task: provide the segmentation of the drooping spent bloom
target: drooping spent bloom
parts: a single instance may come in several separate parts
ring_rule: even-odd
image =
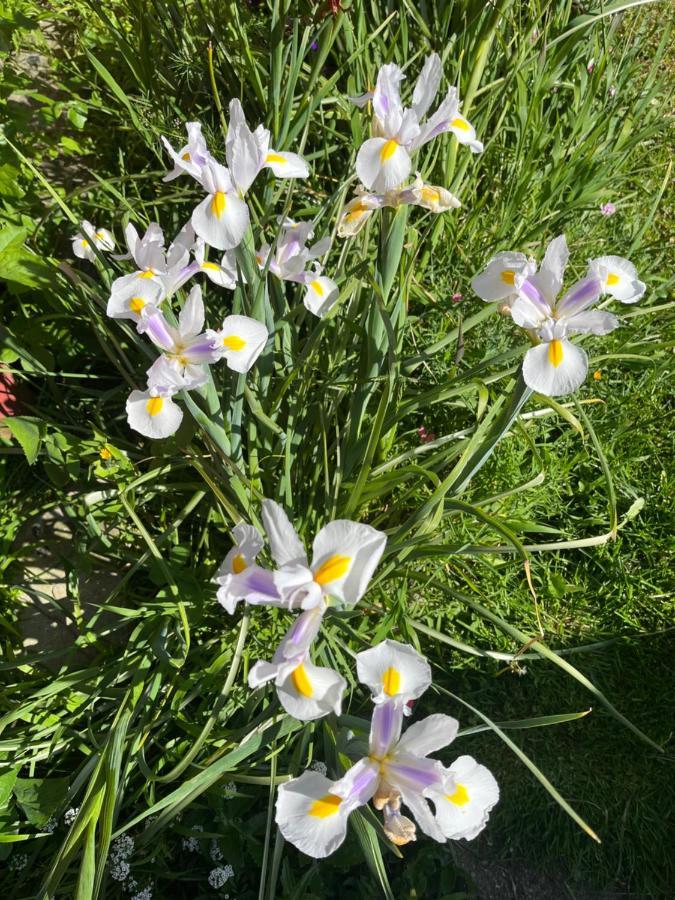
[[[375,89],[372,95],[373,119],[373,137],[364,142],[358,152],[355,170],[366,189],[386,193],[401,185],[408,177],[412,169],[412,156],[420,147],[444,132],[452,131],[460,142],[468,145],[474,153],[482,151],[483,145],[477,140],[474,128],[459,112],[460,105],[456,88],[451,87],[435,112],[426,120],[426,115],[439,89],[442,73],[441,57],[432,53],[427,59],[415,85],[410,108],[403,107],[398,86],[405,76],[398,65],[391,63],[380,68]]]
[[[608,217],[614,215],[616,211],[616,207],[614,203],[608,202],[601,205],[600,209],[601,215]]]
[[[387,536],[367,525],[344,520],[330,522],[319,531],[314,541],[312,564],[308,562],[303,544],[282,508],[272,500],[264,500],[262,514],[273,557],[278,567],[272,571],[259,566],[255,561],[261,545],[260,534],[250,526],[239,526],[234,536],[237,543],[228,555],[216,578],[220,586],[217,599],[231,613],[241,599],[253,605],[267,605],[303,611],[289,629],[270,662],[258,661],[249,672],[249,686],[255,687],[274,680],[281,704],[289,713],[302,720],[310,720],[339,709],[345,685],[344,679],[332,670],[312,665],[310,655],[311,645],[319,632],[325,612],[330,605],[353,606],[362,598],[384,550]]]
[[[249,212],[244,197],[258,174],[263,168],[270,168],[277,178],[307,177],[309,170],[304,160],[296,154],[273,150],[270,146],[270,132],[261,125],[253,132],[248,128],[240,102],[235,98],[230,104],[230,121],[225,146],[227,167],[217,162],[207,149],[205,154],[200,147],[196,158],[188,148],[184,153],[176,152],[166,138],[162,137],[164,145],[174,161],[176,167],[191,175],[204,189],[208,196],[193,210],[192,221],[195,232],[209,245],[217,249],[226,250],[237,247],[249,227]],[[188,132],[193,128],[197,123],[189,123]],[[183,159],[187,152],[189,159]]]
[[[256,259],[261,269],[267,268],[277,278],[306,285],[307,290],[303,299],[304,305],[315,315],[322,317],[330,310],[338,298],[339,292],[337,284],[331,279],[321,274],[322,268],[316,260],[330,250],[330,237],[325,237],[308,247],[307,243],[313,236],[313,224],[308,222],[297,223],[287,218],[282,224],[282,229],[277,241],[274,254],[268,244],[263,244],[256,254]],[[313,261],[313,269],[307,268]]]
[[[77,258],[84,259],[93,262],[96,258],[94,247],[102,251],[110,251],[114,249],[115,245],[114,239],[110,231],[104,228],[97,228],[88,221],[84,219],[81,224],[81,232],[79,232],[72,238],[72,247],[73,253]]]
[[[340,237],[352,236],[360,231],[374,212],[385,207],[394,208],[404,205],[416,205],[438,214],[454,208],[458,208],[462,205],[457,198],[443,187],[425,184],[418,173],[414,182],[407,186],[397,188],[382,194],[369,193],[363,189],[358,189],[355,197],[345,205],[340,214],[337,232]]]
[[[387,641],[356,657],[359,678],[370,686],[375,703],[370,732],[368,755],[353,765],[341,779],[334,781],[315,771],[307,770],[299,777],[279,786],[276,807],[276,822],[284,838],[312,858],[323,858],[334,852],[345,840],[349,814],[370,801],[383,813],[385,834],[394,844],[403,845],[416,839],[416,824],[400,812],[402,805],[407,807],[424,833],[441,843],[448,839],[473,838],[482,830],[499,796],[498,786],[490,772],[470,757],[460,757],[448,768],[428,755],[452,743],[458,731],[458,722],[448,715],[436,714],[412,725],[401,735],[405,709],[412,698],[419,697],[430,684],[430,672],[425,660],[411,648],[394,641]]]
[[[589,309],[604,293],[610,293],[624,302],[635,302],[645,290],[644,284],[638,281],[635,270],[630,262],[619,257],[602,257],[590,262],[587,275],[569,288],[558,301],[568,254],[565,238],[563,234],[549,244],[541,267],[537,273],[518,279],[518,297],[513,303],[510,311],[514,322],[528,331],[539,343],[527,351],[523,364],[523,376],[528,387],[545,395],[558,396],[575,391],[584,382],[588,369],[588,359],[584,350],[569,340],[569,336],[578,333],[607,334],[619,326],[619,320],[612,313]]]

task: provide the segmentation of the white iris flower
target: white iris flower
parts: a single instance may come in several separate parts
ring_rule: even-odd
[[[151,369],[153,382],[145,391],[133,390],[126,403],[127,420],[131,428],[147,437],[161,439],[169,437],[177,431],[183,419],[183,413],[179,406],[172,399],[175,394],[186,387],[180,372],[161,356]]]
[[[619,319],[610,312],[589,309],[603,294],[610,294],[625,303],[635,302],[645,293],[645,285],[638,280],[635,268],[628,260],[613,256],[602,257],[590,261],[586,276],[572,285],[559,299],[569,253],[565,237],[561,234],[548,245],[542,265],[537,272],[534,263],[522,254],[502,253],[492,259],[484,271],[473,279],[472,286],[484,300],[503,300],[515,323],[528,331],[538,343],[527,352],[523,364],[523,376],[528,387],[544,395],[559,396],[573,392],[584,382],[588,369],[588,357],[583,349],[569,340],[571,335],[587,333],[603,336],[619,326]]]
[[[313,770],[279,786],[276,808],[276,822],[285,839],[312,858],[323,858],[334,852],[346,838],[348,817],[356,809],[372,800],[374,806],[383,813],[385,834],[394,844],[403,845],[416,839],[417,827],[436,841],[475,837],[487,823],[490,811],[500,797],[497,783],[489,771],[470,757],[462,756],[449,768],[428,755],[450,744],[457,736],[458,722],[450,716],[436,713],[402,731],[405,704],[428,688],[431,680],[427,662],[410,647],[394,641],[385,642],[357,656],[359,679],[366,680],[376,701],[371,724],[368,755],[351,767],[341,780],[333,781]],[[402,805],[411,812],[417,824],[401,813]]]
[[[484,146],[477,140],[474,128],[459,112],[460,105],[456,88],[451,87],[435,112],[426,120],[426,115],[439,89],[442,73],[441,61],[436,53],[428,57],[415,85],[411,107],[405,108],[401,101],[399,87],[401,80],[405,77],[400,67],[393,63],[382,66],[379,71],[376,86],[372,96],[373,114],[373,137],[363,143],[357,154],[356,169],[359,178],[367,190],[386,193],[401,185],[408,177],[412,169],[412,156],[420,147],[444,132],[452,131],[460,142],[468,145],[473,152],[481,152]]]
[[[313,224],[307,222],[297,223],[289,219],[284,222],[273,255],[269,244],[263,244],[256,254],[256,259],[261,269],[267,265],[270,272],[281,280],[291,281],[306,285],[306,292],[303,300],[305,307],[315,315],[322,317],[332,308],[339,296],[338,286],[333,280],[321,274],[322,266],[315,261],[330,250],[330,237],[325,237],[308,247],[307,243],[313,236]],[[314,262],[314,267],[311,271],[308,267],[310,262]]]
[[[164,247],[164,235],[159,225],[152,222],[141,239],[134,225],[128,224],[124,230],[128,253],[115,258],[122,260],[133,259],[137,267],[136,271],[118,278],[113,281],[106,311],[108,316],[115,318],[129,319],[138,323],[150,311],[185,283],[195,272],[189,268],[190,253],[195,239],[194,231],[189,223],[183,227],[166,251]]]
[[[242,240],[249,226],[249,210],[243,199],[259,172],[266,168],[271,169],[277,178],[305,178],[310,173],[306,162],[296,154],[273,150],[270,146],[270,132],[261,125],[253,132],[248,128],[239,99],[230,102],[230,120],[225,147],[227,167],[219,164],[206,148],[198,123],[188,123],[188,144],[177,153],[164,136],[162,140],[176,167],[167,177],[174,177],[177,168],[189,174],[204,188],[207,196],[194,210],[191,220],[195,231],[207,244],[217,249],[228,250],[237,247]]]
[[[72,247],[73,253],[77,258],[84,259],[93,262],[96,258],[94,247],[102,251],[110,251],[114,249],[115,245],[114,239],[110,231],[104,228],[97,228],[88,221],[84,219],[81,224],[81,232],[79,232],[72,238]]]
[[[235,371],[244,373],[250,369],[264,347],[268,334],[266,326],[246,316],[229,316],[223,321],[223,331],[204,330],[205,315],[200,286],[195,284],[179,314],[177,326],[171,325],[160,311],[152,306],[138,321],[138,332],[146,334],[162,354],[147,371],[148,387],[145,392],[133,391],[127,404],[128,421],[131,427],[148,437],[165,437],[177,431],[183,414],[171,399],[180,390],[190,391],[202,386],[209,380],[205,367],[225,358],[228,367]]]

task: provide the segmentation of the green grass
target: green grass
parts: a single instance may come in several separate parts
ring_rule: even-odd
[[[4,589],[0,761],[21,766],[19,789],[0,768],[0,856],[9,862],[0,887],[18,897],[33,896],[46,882],[50,896],[125,896],[106,864],[110,835],[127,831],[137,841],[131,866],[139,888],[152,881],[156,897],[213,897],[207,882],[212,838],[236,872],[224,891],[239,897],[461,897],[475,892],[448,849],[420,839],[399,858],[375,830],[361,827],[334,857],[318,866],[281,842],[268,822],[273,780],[319,759],[338,772],[347,729],[359,722],[326,720],[302,729],[244,686],[249,665],[272,649],[287,627],[287,615],[262,609],[230,621],[215,604],[210,577],[230,545],[229,530],[239,515],[257,517],[260,493],[283,497],[307,535],[333,515],[352,515],[391,530],[391,553],[366,601],[351,616],[333,616],[318,653],[348,675],[351,653],[386,635],[418,642],[434,665],[435,688],[417,706],[417,714],[447,709],[469,728],[480,720],[444,691],[457,695],[497,723],[594,709],[580,721],[507,733],[602,839],[595,845],[490,730],[462,738],[459,747],[492,766],[502,787],[502,802],[472,851],[486,864],[510,866],[518,899],[529,889],[522,869],[553,872],[572,897],[603,888],[640,897],[667,896],[673,879],[665,819],[673,795],[667,756],[636,736],[570,675],[529,647],[518,665],[460,651],[459,643],[512,656],[525,643],[504,629],[535,638],[540,615],[545,643],[582,672],[629,721],[658,745],[669,739],[673,497],[672,378],[674,340],[671,273],[672,213],[663,199],[669,174],[667,106],[673,69],[661,4],[614,18],[594,5],[589,18],[569,3],[496,4],[501,18],[479,2],[400,5],[392,17],[383,3],[355,3],[334,21],[322,5],[305,4],[281,21],[288,4],[212,5],[54,3],[46,37],[33,4],[17,0],[0,23],[0,38],[18,53],[3,70],[0,94],[8,141],[0,149],[3,236],[0,275],[5,278],[2,357],[26,390],[27,411],[41,420],[39,460],[29,468],[7,436],[3,445],[1,530],[8,586],[22,580],[21,563],[31,549],[15,539],[20,527],[42,510],[59,505],[76,535],[63,560],[76,613],[79,651],[57,661],[20,651],[18,590]],[[416,70],[424,53],[437,48],[488,146],[478,159],[447,140],[421,159],[426,175],[461,194],[463,210],[442,217],[413,213],[400,263],[375,249],[378,224],[331,257],[345,295],[339,314],[316,331],[275,284],[268,295],[279,324],[277,352],[248,383],[277,430],[247,406],[242,442],[187,420],[175,443],[138,442],[123,419],[124,398],[145,365],[134,336],[102,316],[108,273],[54,266],[33,255],[69,260],[72,220],[160,219],[169,236],[185,221],[196,195],[184,182],[161,186],[159,132],[178,137],[185,117],[201,116],[213,144],[220,140],[206,50],[211,40],[218,97],[242,96],[251,122],[264,119],[288,148],[303,147],[318,174],[292,201],[296,217],[320,216],[321,231],[333,222],[367,120],[344,99],[371,83],[380,62],[394,58]],[[601,380],[589,380],[564,416],[537,397],[459,496],[441,491],[458,459],[487,444],[526,343],[497,315],[472,321],[483,309],[468,282],[495,249],[526,249],[540,258],[546,241],[564,228],[572,250],[571,274],[581,275],[587,258],[606,251],[631,256],[651,290],[612,337],[584,341]],[[78,610],[78,577],[109,567],[126,574],[90,620]],[[254,212],[269,235],[288,195],[284,186],[256,194]],[[209,315],[262,301],[252,290],[208,295]],[[418,450],[421,424],[441,438],[466,429],[470,435],[414,456],[416,469],[397,457]],[[528,552],[538,609],[528,587],[520,546],[569,541],[572,549]],[[37,91],[23,69],[25,52],[38,48],[47,56]],[[218,383],[228,422],[241,414],[236,380]],[[372,304],[378,290],[401,343],[389,345]],[[367,719],[370,704],[353,684],[345,711]],[[266,726],[259,744],[240,745],[256,722]],[[609,532],[617,515],[618,537],[592,547],[587,540]],[[387,297],[387,272],[395,264],[401,276]],[[70,830],[61,817],[70,806],[81,811]],[[620,209],[611,219],[598,212],[609,199]],[[182,844],[203,827],[195,854]],[[60,821],[51,837],[42,831],[51,815]],[[308,354],[297,376],[287,363]],[[114,453],[110,464],[100,461],[104,443]],[[238,793],[228,800],[222,788],[231,780]],[[240,661],[235,647],[249,627]]]

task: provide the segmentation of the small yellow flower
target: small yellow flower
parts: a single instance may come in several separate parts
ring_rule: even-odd
[[[595,381],[600,381],[602,377],[601,370],[597,370],[593,373],[593,377]]]
[[[100,458],[103,460],[108,460],[112,458],[112,455],[110,451],[107,447],[102,447],[99,452]]]

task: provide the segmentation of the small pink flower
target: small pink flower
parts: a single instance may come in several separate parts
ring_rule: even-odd
[[[457,303],[461,301],[463,296],[461,292],[457,292],[453,293],[452,298],[451,298],[454,303]]]
[[[594,69],[594,59],[591,59],[588,63],[586,69],[587,67],[587,72],[591,75]]]
[[[608,216],[612,215],[617,211],[615,206],[612,202],[608,202],[600,206],[601,215]]]
[[[615,97],[617,90],[616,92],[616,87],[612,85],[609,89],[609,97],[613,99]]]
[[[536,42],[539,37],[539,30],[535,28],[532,32],[530,38],[532,45]]]

